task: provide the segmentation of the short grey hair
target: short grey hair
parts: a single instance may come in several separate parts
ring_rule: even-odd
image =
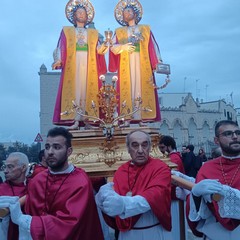
[[[21,152],[13,152],[9,154],[8,158],[11,157],[13,157],[17,159],[18,161],[18,165],[20,166],[25,165],[26,167],[26,176],[28,175],[29,169],[29,161],[27,155]]]
[[[130,143],[130,137],[133,133],[137,132],[141,132],[145,134],[147,136],[147,140],[150,147],[151,145],[151,138],[150,134],[146,133],[145,131],[139,130],[135,130],[131,131],[131,132],[127,134],[126,139],[126,146],[129,147]]]

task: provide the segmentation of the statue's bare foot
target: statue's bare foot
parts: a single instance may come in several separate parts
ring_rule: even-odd
[[[139,126],[142,127],[146,127],[147,125],[148,124],[144,123],[141,121],[140,123],[139,121]]]
[[[130,127],[130,121],[124,121],[123,123],[119,125],[119,129],[120,128]]]
[[[86,123],[84,127],[85,130],[98,129],[99,127],[94,126],[90,125],[92,124]]]
[[[68,126],[68,130],[78,130],[79,128],[79,121],[75,121],[73,125],[69,127]]]

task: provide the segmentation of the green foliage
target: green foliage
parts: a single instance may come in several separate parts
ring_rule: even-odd
[[[7,149],[5,149],[3,144],[0,144],[0,168],[2,166],[3,160],[7,159],[6,158],[6,153],[7,155],[6,150]]]
[[[38,154],[41,148],[40,143],[34,143],[30,146],[29,146],[26,144],[17,141],[11,146],[9,146],[7,150],[6,150],[2,144],[0,144],[0,165],[1,163],[1,159],[4,160],[5,160],[8,155],[13,152],[21,152],[27,155],[29,160],[29,162],[38,162]]]

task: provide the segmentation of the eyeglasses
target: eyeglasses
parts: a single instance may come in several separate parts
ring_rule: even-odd
[[[19,165],[7,164],[3,164],[0,169],[1,171],[5,171],[7,168],[8,171],[12,171],[13,169],[17,167],[21,167],[23,165]]]
[[[225,131],[221,133],[218,134],[219,137],[221,135],[228,138],[232,138],[234,134],[238,137],[240,137],[240,130],[236,130],[234,131]]]

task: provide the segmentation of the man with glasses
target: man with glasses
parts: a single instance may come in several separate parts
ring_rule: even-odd
[[[196,183],[191,192],[191,194],[187,204],[189,215],[188,213],[189,224],[194,233],[199,236],[203,235],[204,239],[229,240],[235,240],[239,239],[240,233],[240,180],[240,129],[236,122],[228,120],[224,120],[217,123],[215,129],[215,143],[221,147],[222,151],[222,156],[207,162],[202,166],[197,175],[196,179]],[[218,199],[211,196],[218,194]]]
[[[25,183],[29,162],[28,158],[24,153],[18,152],[12,152],[8,157],[5,163],[2,167],[2,169],[4,173],[6,181],[4,183],[0,184],[0,196],[17,196],[21,197],[25,195],[26,193],[26,187]],[[3,238],[0,239],[4,239],[5,236],[8,239],[18,239],[19,232],[18,229],[18,225],[14,224],[9,218],[9,215],[2,219],[0,226],[1,226],[0,232],[0,234]],[[9,224],[8,231],[4,226],[8,226],[8,222]],[[5,230],[1,232],[4,228]]]

